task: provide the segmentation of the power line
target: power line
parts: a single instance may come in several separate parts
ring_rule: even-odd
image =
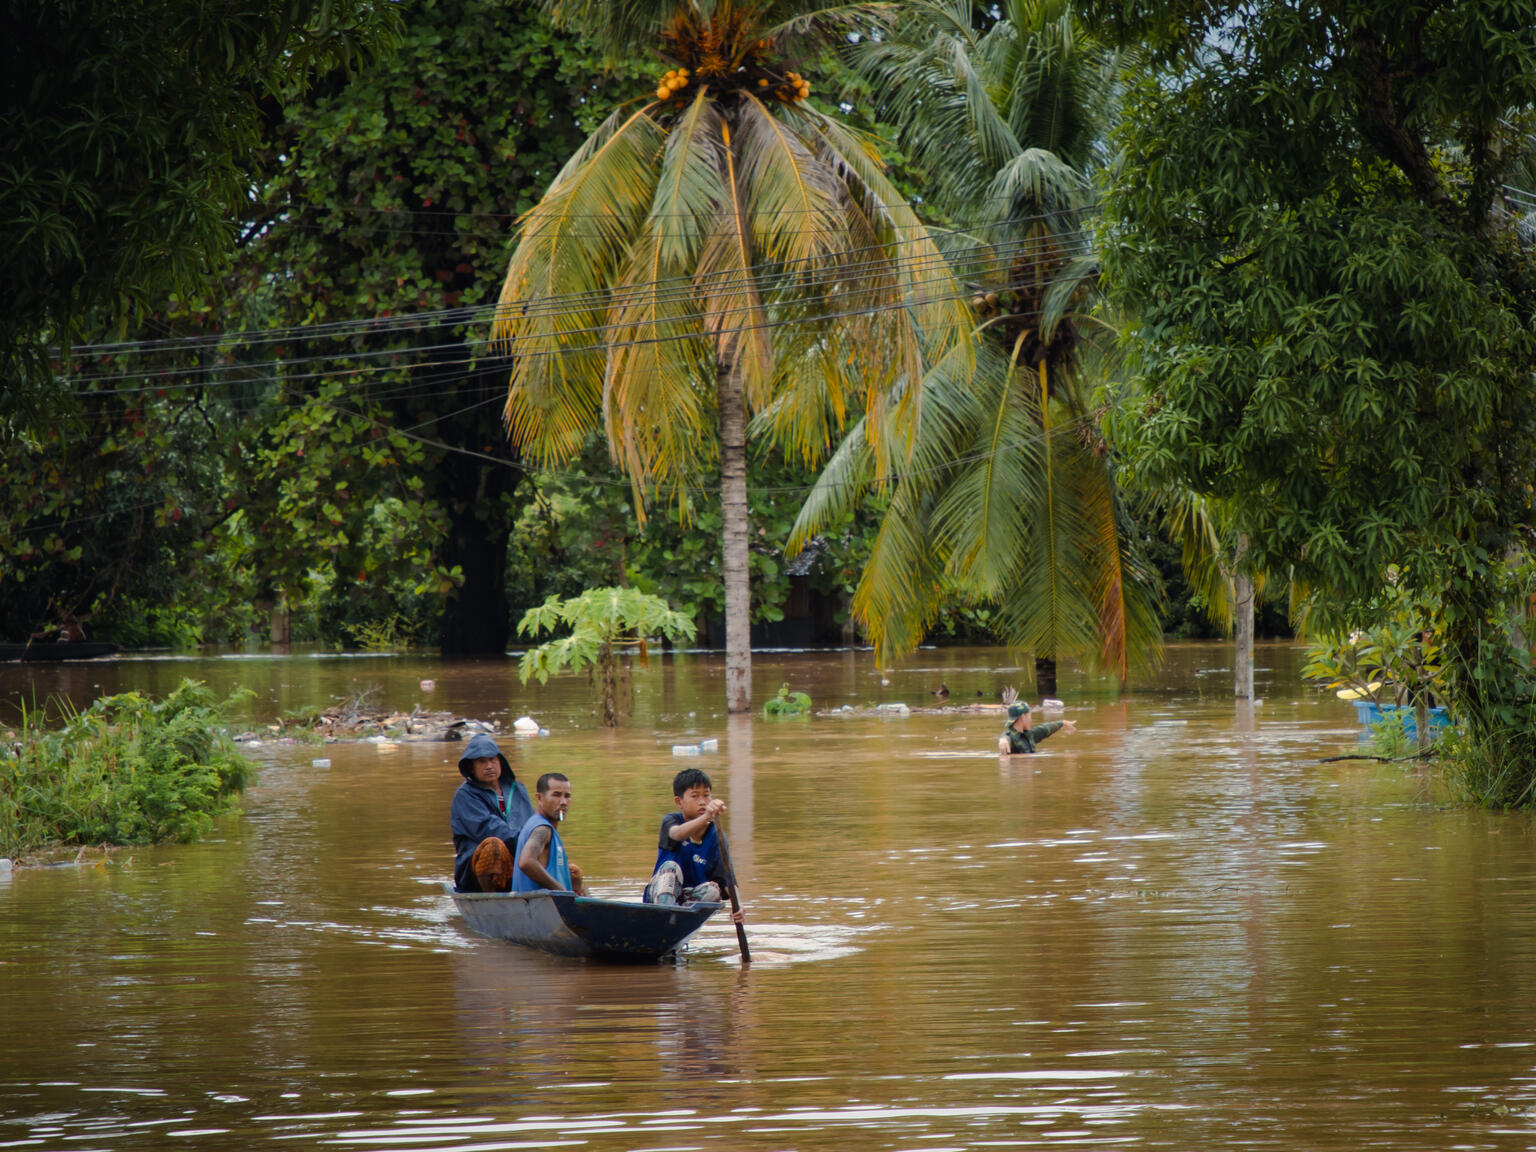
[[[497,341],[487,340],[332,354],[294,359],[281,359],[200,366],[192,371],[214,375],[215,379],[115,387],[111,394],[155,393],[270,383],[292,383],[334,377],[413,372],[445,367],[462,367],[479,361],[473,354],[430,360],[344,368],[340,365],[386,357],[402,357],[444,350],[481,350],[495,357],[500,355]],[[722,330],[721,335],[809,324],[818,324],[880,312],[904,310],[912,306],[904,301],[879,304],[856,305],[837,311],[792,318],[740,324]],[[690,340],[713,340],[718,337],[696,330],[614,343],[596,339],[582,346],[551,351],[513,352],[504,355],[522,359],[561,356],[579,357],[613,349]],[[568,330],[564,336],[596,335],[634,326],[628,323],[613,323]],[[126,370],[120,373],[71,378],[71,383],[101,383],[128,377],[141,378],[145,373]],[[283,369],[296,365],[323,364],[328,366],[312,372],[277,372],[257,376],[254,371],[265,364]],[[971,299],[970,290],[934,298],[934,303],[953,303]],[[407,387],[401,394],[432,391],[438,386],[428,382]],[[1042,287],[1073,281],[1076,277],[1065,275],[1043,282]],[[168,369],[159,374],[169,377],[185,377],[188,369]],[[1042,311],[1013,314],[1025,321],[1039,320]],[[746,307],[726,310],[724,315],[740,315],[757,310]],[[76,390],[75,395],[92,396],[100,394],[97,389]]]
[[[573,469],[531,468],[524,463],[493,456],[414,434],[409,430],[395,429],[371,417],[337,405],[325,404],[336,411],[432,447],[522,471],[537,483],[538,478],[578,479],[604,487],[633,487],[633,482],[627,479],[602,477]],[[987,451],[970,453],[940,461],[930,467],[891,472],[883,479],[867,477],[836,483],[839,488],[883,486],[933,475],[970,463],[978,463],[996,455],[1005,449],[997,448]],[[157,500],[89,515],[42,523],[29,523],[17,530],[29,533],[53,531],[73,525],[86,524],[165,506],[166,500]],[[822,485],[819,480],[803,485],[748,486],[748,495],[805,494]],[[1090,416],[1080,415],[1053,425],[1051,432],[1085,426],[1093,421]],[[714,492],[709,487],[691,482],[683,482],[675,486],[691,493]],[[1050,433],[1043,429],[1024,438],[1025,443],[1042,441]]]
[[[215,348],[232,341],[245,344],[270,343],[300,338],[351,334],[356,331],[380,333],[434,326],[472,323],[508,305],[486,304],[404,314],[397,317],[367,317],[322,323],[155,340],[112,342],[75,345],[70,352],[83,356],[137,353],[145,350],[206,347]],[[626,286],[542,297],[523,306],[540,309],[540,314],[572,309],[580,302],[589,309],[612,306],[613,297],[639,296],[651,289],[660,301],[663,284],[671,295],[697,294],[701,285],[697,278],[683,276],[663,281],[649,281]],[[966,265],[966,251],[976,254],[1009,250],[1015,257],[1059,246],[1088,246],[1087,238],[1079,233],[1068,237],[1048,236],[996,244],[978,243],[965,250],[916,258],[921,262]],[[889,244],[878,243],[839,250],[838,258],[874,252],[880,256],[832,267],[851,276],[862,270],[890,265]],[[775,277],[787,282],[807,270],[816,270],[811,258],[783,267],[762,263],[750,267],[748,275],[754,278]],[[898,247],[933,242],[926,236],[891,242]],[[1046,217],[1019,217],[1010,224],[1038,223]],[[739,276],[732,270],[715,276]]]

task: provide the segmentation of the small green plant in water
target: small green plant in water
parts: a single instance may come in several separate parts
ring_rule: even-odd
[[[568,666],[576,671],[588,666],[601,690],[601,713],[604,726],[617,727],[619,684],[618,652],[632,649],[643,666],[648,662],[650,638],[660,635],[673,642],[693,640],[696,630],[693,621],[671,608],[665,600],[632,588],[608,587],[592,589],[566,600],[552,595],[541,605],[526,612],[516,628],[522,636],[570,628],[570,633],[522,653],[519,676],[525,685],[532,677],[545,684],[551,675]]]
[[[765,718],[781,716],[809,716],[813,701],[808,694],[798,691],[791,692],[788,683],[782,683],[777,695],[764,703],[763,713]]]
[[[1370,730],[1372,735],[1369,746],[1372,754],[1390,760],[1405,759],[1414,755],[1419,749],[1416,735],[1410,735],[1408,725],[1411,713],[1399,711],[1386,714],[1382,720],[1371,723]]]
[[[372,652],[400,651],[410,649],[413,645],[409,624],[398,612],[384,618],[350,625],[346,628],[358,650]]]
[[[203,684],[186,679],[161,702],[135,692],[100,698],[80,712],[63,703],[23,710],[21,728],[0,740],[0,855],[21,856],[50,845],[139,844],[194,840],[211,828],[215,816],[232,809],[252,770],[222,726],[226,712],[244,692],[220,703]]]

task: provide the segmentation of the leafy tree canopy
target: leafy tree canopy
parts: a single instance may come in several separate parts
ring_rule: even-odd
[[[1402,0],[1146,4],[1097,0],[1086,7],[1127,40],[1143,37],[1156,64],[1136,79],[1119,141],[1125,153],[1108,191],[1103,234],[1107,275],[1140,313],[1134,343],[1140,389],[1122,408],[1113,430],[1144,478],[1231,500],[1256,568],[1290,572],[1318,592],[1322,614],[1346,625],[1382,602],[1388,570],[1422,601],[1441,590],[1472,699],[1484,691],[1509,556],[1527,545],[1532,518],[1530,476],[1536,461],[1536,388],[1530,371],[1536,301],[1531,255],[1498,193],[1505,168],[1527,148],[1536,83],[1536,5]]]
[[[31,400],[49,375],[48,348],[68,343],[81,318],[97,309],[116,319],[143,311],[168,291],[195,289],[230,245],[252,185],[252,166],[263,123],[276,98],[318,73],[355,62],[385,44],[395,23],[394,6],[367,0],[154,0],[129,6],[113,0],[11,0],[0,61],[0,191],[0,376],[11,404]]]
[[[491,0],[420,0],[407,8],[398,52],[383,64],[291,107],[273,137],[283,165],[259,196],[263,227],[240,263],[227,325],[286,328],[274,351],[295,367],[267,368],[280,391],[287,426],[265,426],[266,468],[247,489],[259,522],[298,524],[302,531],[258,532],[248,538],[250,563],[279,587],[299,588],[313,562],[316,534],[345,580],[367,580],[376,573],[419,571],[447,606],[441,638],[446,650],[499,652],[510,628],[504,590],[506,545],[522,475],[499,420],[506,362],[484,355],[485,303],[495,293],[508,234],[597,118],[587,109],[604,94],[594,56],[532,12]]]

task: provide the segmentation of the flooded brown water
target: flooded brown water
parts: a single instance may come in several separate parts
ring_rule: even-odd
[[[243,809],[200,845],[127,851],[77,866],[21,870],[0,885],[0,1149],[302,1148],[455,1150],[960,1149],[1052,1147],[1194,1149],[1512,1149],[1536,1146],[1536,840],[1529,818],[1440,806],[1412,771],[1365,762],[1317,763],[1355,745],[1353,710],[1301,686],[1295,648],[1261,648],[1256,708],[1234,706],[1226,648],[1176,646],[1158,679],[1119,696],[1106,682],[1065,675],[1059,691],[1080,727],[1031,758],[997,759],[1000,715],[911,713],[726,721],[718,658],[680,655],[636,672],[636,711],[616,734],[595,728],[579,678],[525,690],[510,665],[325,657],[132,662],[0,671],[0,699],[171,687],[184,675],[256,690],[252,723],[377,685],[382,705],[439,707],[500,722],[531,713],[551,735],[502,741],[522,778],[558,768],[573,778],[574,803],[562,836],[600,894],[638,893],[677,768],[703,766],[724,796],[756,964],[740,967],[729,923],[710,924],[680,964],[622,967],[547,958],[467,933],[439,887],[451,864],[446,808],[459,778],[452,744],[265,746]],[[995,650],[922,651],[884,685],[869,653],[758,656],[754,684],[761,700],[786,680],[825,708],[901,701],[925,707],[942,679],[955,705],[993,694],[1018,675]],[[720,752],[683,760],[671,746],[718,737]]]

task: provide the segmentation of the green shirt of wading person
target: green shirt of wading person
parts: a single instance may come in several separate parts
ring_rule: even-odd
[[[1038,743],[1059,731],[1075,732],[1075,721],[1068,720],[1047,722],[1036,726],[1031,726],[1031,708],[1027,702],[1019,701],[1009,706],[1008,713],[1010,721],[998,742],[998,751],[1000,755],[1035,753]]]

